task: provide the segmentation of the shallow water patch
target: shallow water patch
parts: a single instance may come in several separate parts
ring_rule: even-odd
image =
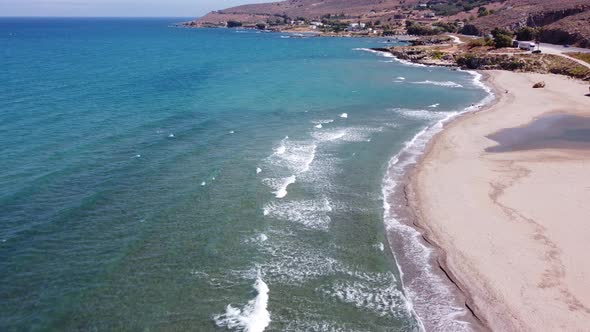
[[[487,148],[485,152],[506,152],[539,149],[547,149],[551,148],[564,149],[590,149],[590,117],[583,117],[562,113],[557,114],[551,114],[540,117],[523,126],[503,129],[485,137],[497,141],[498,145]]]

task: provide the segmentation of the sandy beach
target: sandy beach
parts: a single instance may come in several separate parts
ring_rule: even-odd
[[[590,117],[589,84],[560,76],[493,71],[486,72],[488,84],[494,88],[498,97],[495,103],[487,109],[463,116],[452,122],[432,140],[421,161],[411,174],[409,183],[410,203],[415,212],[417,225],[424,229],[426,238],[440,249],[440,264],[466,295],[468,305],[485,325],[495,331],[590,331],[590,241],[590,127],[583,127],[586,122],[572,116]],[[550,132],[552,120],[564,129],[561,133]],[[544,89],[532,89],[533,84],[540,81],[547,83]],[[499,147],[499,141],[508,146]]]

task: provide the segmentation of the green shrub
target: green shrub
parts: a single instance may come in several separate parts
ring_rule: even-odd
[[[486,46],[486,42],[485,42],[484,38],[480,38],[476,39],[470,40],[468,44],[469,48],[480,47]]]
[[[517,40],[522,41],[530,41],[534,40],[538,37],[539,31],[536,29],[529,27],[522,27],[516,31],[516,36]]]
[[[498,34],[494,39],[495,47],[498,48],[507,47],[511,47],[512,45],[512,36],[502,34]]]
[[[480,7],[478,10],[478,17],[481,17],[486,16],[490,14],[488,10],[484,7]]]
[[[442,31],[438,29],[434,29],[430,27],[416,23],[412,21],[406,21],[406,25],[407,33],[411,35],[433,35],[440,34]]]
[[[494,38],[494,43],[496,48],[508,47],[512,47],[513,34],[511,31],[504,29],[500,28],[496,28],[491,31],[491,33]]]
[[[469,42],[468,44],[469,48],[480,47],[491,46],[495,46],[495,44],[493,40],[490,38],[486,37],[484,38],[474,39]]]
[[[433,26],[446,32],[456,33],[458,30],[458,25],[454,23],[436,22],[432,24],[434,25]]]
[[[435,50],[431,53],[431,57],[434,59],[438,60],[442,59],[445,54],[444,52],[436,50]]]
[[[570,56],[586,62],[590,64],[590,53],[571,52],[569,53],[565,53]]]

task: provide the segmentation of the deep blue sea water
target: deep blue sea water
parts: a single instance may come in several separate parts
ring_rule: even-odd
[[[180,29],[170,25],[183,19],[0,19],[0,24],[0,330],[5,331],[149,331],[262,331],[409,331],[424,328],[462,328],[469,324],[458,318],[464,311],[449,285],[428,265],[429,251],[415,230],[396,222],[396,205],[388,202],[403,162],[412,162],[438,122],[483,99],[487,95],[471,74],[447,69],[413,66],[361,49],[386,45],[387,39],[291,38],[283,34],[238,30]],[[399,261],[412,261],[414,265],[400,278]]]

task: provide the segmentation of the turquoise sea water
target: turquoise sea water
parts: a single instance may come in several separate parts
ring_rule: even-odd
[[[410,151],[428,132],[416,134],[487,96],[470,73],[408,65],[360,49],[383,46],[386,39],[292,38],[282,34],[229,30],[195,30],[170,27],[177,19],[0,19],[0,246],[0,331],[50,330],[205,331],[409,331],[448,323],[461,313],[444,281],[429,276],[427,248],[405,240],[418,234],[395,223],[395,206],[384,202],[396,171],[394,155]],[[426,272],[404,273],[403,283],[394,256],[411,260]]]

